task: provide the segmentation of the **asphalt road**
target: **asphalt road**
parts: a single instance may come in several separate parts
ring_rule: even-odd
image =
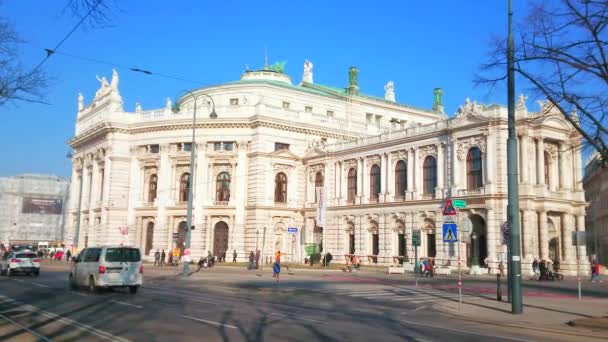
[[[370,277],[360,281],[343,281],[348,275],[335,274],[323,277],[303,274],[284,276],[280,284],[274,283],[269,270],[261,274],[219,268],[208,270],[184,279],[176,278],[171,271],[147,268],[143,288],[135,295],[119,290],[93,294],[85,290],[73,291],[68,290],[66,265],[45,265],[38,278],[24,276],[0,277],[0,340],[30,341],[94,341],[98,340],[125,341],[312,341],[518,341],[560,340],[559,336],[548,336],[531,331],[485,325],[446,317],[430,308],[426,299],[441,299],[440,295],[427,288],[420,293],[408,284],[386,285],[386,279]],[[385,300],[385,292],[399,295],[403,300]],[[449,291],[444,291],[443,296],[452,296]],[[571,340],[572,336],[560,339]],[[471,294],[485,300],[483,296]]]

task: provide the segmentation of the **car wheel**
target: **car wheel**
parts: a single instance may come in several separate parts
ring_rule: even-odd
[[[98,288],[95,283],[94,277],[92,276],[90,276],[89,281],[89,291],[93,293],[98,292]]]
[[[129,289],[130,294],[136,294],[138,290],[139,286],[130,286]]]
[[[34,277],[38,277],[40,272],[39,270],[34,272],[33,271],[33,275]]]

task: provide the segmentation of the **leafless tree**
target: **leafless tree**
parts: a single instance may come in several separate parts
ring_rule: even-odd
[[[608,162],[608,59],[607,50],[608,0],[569,0],[549,1],[535,0],[530,5],[529,11],[516,26],[514,70],[525,84],[529,85],[535,96],[543,97],[550,101],[577,130],[582,135],[584,142],[599,152],[603,160]],[[495,85],[506,79],[507,51],[506,39],[495,39],[487,62],[481,66],[481,72],[476,79],[477,83]]]
[[[20,101],[44,103],[44,91],[48,85],[49,79],[42,65],[55,51],[46,49],[47,56],[37,66],[29,68],[24,67],[20,62],[18,51],[19,44],[23,42],[8,22],[0,17],[0,107],[8,103],[15,103]],[[110,24],[113,12],[119,8],[114,0],[68,0],[64,9],[70,15],[79,19],[78,23],[58,45],[53,48],[57,49],[80,24],[85,23],[92,27],[104,27]]]
[[[13,101],[43,102],[42,92],[47,84],[47,77],[43,70],[39,70],[31,71],[26,69],[19,63],[17,47],[21,41],[16,33],[8,23],[0,19],[0,106]]]

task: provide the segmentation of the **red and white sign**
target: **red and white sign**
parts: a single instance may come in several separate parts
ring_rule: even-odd
[[[457,215],[456,209],[454,207],[451,199],[447,199],[443,209],[443,215],[446,216],[453,216]]]

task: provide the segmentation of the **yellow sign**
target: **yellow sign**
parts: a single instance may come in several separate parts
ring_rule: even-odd
[[[173,251],[173,256],[175,257],[179,257],[180,253],[180,252],[179,248],[175,248]]]

